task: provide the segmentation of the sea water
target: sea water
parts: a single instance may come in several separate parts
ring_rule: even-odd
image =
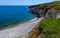
[[[9,24],[22,23],[28,21],[34,18],[35,16],[30,13],[29,14],[28,6],[9,6],[5,5],[7,6],[0,6],[0,26],[4,26],[8,24]]]

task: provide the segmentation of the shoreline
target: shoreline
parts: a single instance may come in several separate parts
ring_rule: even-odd
[[[39,18],[38,21],[35,17],[35,19],[33,19],[28,22],[20,24],[17,24],[18,26],[12,28],[6,29],[0,31],[0,38],[18,38],[16,37],[26,36],[31,30],[32,32],[32,29],[36,26],[38,22],[41,22],[39,21],[43,18]],[[3,36],[4,36],[5,37],[3,37]]]
[[[0,31],[5,29],[9,29],[10,28],[15,27],[20,24],[24,24],[24,23],[32,21],[36,19],[36,16],[35,18],[28,20],[20,22],[21,21],[18,22],[14,21],[16,22],[13,21],[9,23],[5,24],[0,27]],[[12,22],[13,22],[13,23],[12,24]],[[4,25],[5,25],[5,26],[4,27]]]

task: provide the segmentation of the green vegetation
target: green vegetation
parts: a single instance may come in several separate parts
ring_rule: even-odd
[[[40,7],[42,7],[46,4],[48,4],[50,6],[55,6],[56,11],[57,10],[60,10],[60,1],[56,1],[47,3],[39,4]]]
[[[32,38],[38,35],[39,36],[41,37],[40,38],[60,38],[60,18],[52,18],[48,17],[50,18],[45,19],[47,18],[42,19],[38,25],[39,25],[36,30],[32,32],[32,34],[28,37],[31,38]],[[60,11],[60,1],[56,1],[47,3],[41,4],[38,5],[43,8],[45,5],[45,4],[49,5],[45,7],[52,7],[50,6],[54,7],[55,10],[59,10],[56,12]],[[42,11],[44,11],[43,9]],[[37,34],[36,32],[37,30]],[[39,35],[41,34],[41,36]],[[54,14],[53,13],[53,15],[54,15]],[[35,33],[35,34],[34,35],[34,33]]]
[[[41,38],[60,38],[60,18],[56,18],[54,19],[46,19],[41,21],[39,25],[39,27],[42,27],[43,28],[43,32],[40,34],[42,34]]]
[[[56,6],[55,9],[60,10],[60,6]]]

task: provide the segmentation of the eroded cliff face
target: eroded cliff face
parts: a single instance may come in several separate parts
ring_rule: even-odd
[[[45,18],[60,18],[60,11],[59,10],[55,10],[53,7],[52,9],[48,10],[45,16]]]
[[[33,15],[34,14],[35,14],[37,18],[44,17],[48,17],[46,16],[50,17],[46,14],[50,14],[49,13],[55,11],[51,8],[54,8],[54,6],[44,5],[46,6],[40,7],[37,5],[33,5],[35,6],[30,6],[29,9]],[[50,10],[51,9],[53,10]],[[51,13],[51,14],[52,14],[53,13]]]
[[[57,17],[55,18],[60,18],[60,10],[58,11],[57,12]]]
[[[60,18],[60,10],[56,10],[55,11],[54,6],[44,5],[46,6],[40,7],[37,5],[34,6],[30,6],[29,9],[33,15],[34,14],[35,14],[37,18],[43,17],[46,18]]]
[[[35,14],[36,17],[39,18],[41,17],[40,7],[37,5],[32,5],[34,6],[30,6],[29,9],[31,13],[31,14]]]

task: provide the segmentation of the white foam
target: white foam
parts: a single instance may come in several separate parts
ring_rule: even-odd
[[[35,18],[29,21],[34,21],[38,19],[39,18]]]
[[[37,24],[42,18],[38,18],[40,19],[36,20],[35,19],[31,20],[28,22],[21,24],[17,24],[17,26],[15,27],[3,30],[0,31],[0,38],[14,38],[22,36],[26,36]],[[33,21],[33,20],[35,20],[35,21]]]

